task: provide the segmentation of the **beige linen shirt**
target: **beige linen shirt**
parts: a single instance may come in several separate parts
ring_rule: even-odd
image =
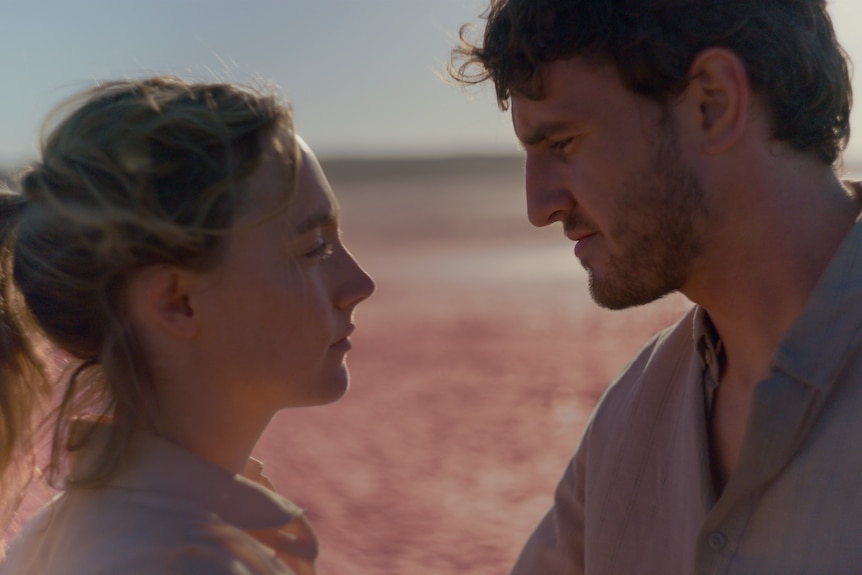
[[[593,414],[581,442],[556,491],[554,505],[530,538],[513,570],[514,575],[636,574],[833,575],[862,573],[862,224],[857,222],[819,282],[805,308],[780,345],[769,376],[757,385],[738,466],[717,501],[715,497],[708,458],[707,414],[717,378],[717,342],[703,310],[694,307],[680,322],[653,338],[608,389]]]
[[[26,524],[20,536],[11,544],[6,561],[0,567],[1,575],[162,575],[313,575],[318,543],[300,508],[276,493],[262,474],[262,464],[251,459],[243,475],[236,476],[166,441],[150,435],[137,436],[119,472],[106,487],[95,489],[71,488],[62,493]],[[86,464],[86,455],[72,462],[72,475]]]

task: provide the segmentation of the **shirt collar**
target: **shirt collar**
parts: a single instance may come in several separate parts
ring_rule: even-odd
[[[693,337],[703,373],[702,379],[704,398],[704,407],[708,420],[711,416],[714,397],[719,385],[721,372],[721,365],[723,349],[721,341],[717,331],[705,310],[696,305],[693,316]]]
[[[850,355],[858,350],[862,321],[862,215],[842,243],[822,275],[798,319],[791,327],[779,347],[775,361],[775,367],[798,380],[823,389],[834,380]],[[854,191],[858,194],[861,188],[856,183]]]
[[[785,336],[775,356],[775,367],[800,381],[819,387],[824,387],[835,378],[836,373],[844,364],[844,358],[858,347],[857,341],[862,333],[862,214],[842,243],[817,284],[800,316]],[[697,305],[693,319],[693,338],[703,368],[707,370],[710,377],[704,377],[708,398],[712,395],[720,380],[722,345],[720,338],[705,310]],[[845,182],[858,201],[862,201],[862,182]]]
[[[818,283],[801,314],[782,342],[776,355],[776,367],[794,378],[809,384],[821,387],[834,379],[837,371],[844,365],[844,357],[857,348],[862,322],[862,224],[858,220],[837,252]]]
[[[698,354],[703,368],[708,370],[713,380],[718,382],[720,377],[720,363],[723,350],[721,341],[717,331],[705,310],[701,306],[696,306],[693,318],[693,337]]]
[[[109,487],[148,491],[176,498],[190,504],[198,505],[219,516],[222,520],[239,528],[248,530],[269,529],[285,525],[301,515],[303,511],[293,503],[265,486],[267,482],[262,473],[262,463],[253,459],[249,461],[243,474],[235,475],[162,438],[141,431],[134,436],[120,467],[108,482]],[[96,426],[82,450],[72,453],[70,475],[74,477],[85,471],[101,448],[109,432],[109,425],[104,423],[90,424]]]

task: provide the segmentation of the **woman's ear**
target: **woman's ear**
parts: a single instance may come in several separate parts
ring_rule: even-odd
[[[686,115],[689,130],[694,130],[700,143],[701,150],[708,154],[717,154],[726,151],[735,145],[743,135],[750,118],[751,88],[744,62],[733,51],[723,48],[710,48],[698,54],[690,66],[689,75],[689,83],[683,95],[682,102],[687,106]]]
[[[126,286],[126,296],[132,320],[138,326],[153,335],[159,335],[182,339],[192,339],[199,334],[199,321],[192,302],[193,288],[196,284],[195,274],[188,270],[167,265],[157,265],[144,268],[134,273]]]

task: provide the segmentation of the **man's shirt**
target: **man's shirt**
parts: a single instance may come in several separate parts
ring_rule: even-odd
[[[696,307],[674,326],[654,337],[608,389],[593,414],[578,449],[558,486],[554,505],[526,545],[512,573],[516,575],[704,574],[765,575],[862,573],[862,225],[857,221],[828,266],[801,314],[779,345],[769,376],[756,386],[740,458],[720,497],[716,497],[710,470],[707,417],[718,376],[717,360],[721,347],[704,311]]]

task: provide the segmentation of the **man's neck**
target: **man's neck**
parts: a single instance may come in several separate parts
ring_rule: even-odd
[[[698,273],[682,292],[707,311],[723,343],[726,361],[726,370],[737,384],[753,386],[768,373],[775,351],[787,331],[801,313],[818,281],[857,218],[862,204],[833,175],[806,188],[797,184],[751,202],[747,213],[725,216],[727,222],[712,245],[720,246],[698,263]]]
[[[770,372],[775,354],[784,336],[802,312],[818,282],[844,239],[855,223],[860,211],[859,194],[849,193],[833,175],[814,185],[789,187],[752,201],[749,212],[728,217],[730,233],[719,233],[714,245],[723,246],[723,250],[708,254],[700,264],[700,272],[683,292],[706,310],[722,342],[723,354],[719,386],[714,396],[709,425],[710,459],[716,493],[720,494],[735,468],[742,448],[755,387]]]

